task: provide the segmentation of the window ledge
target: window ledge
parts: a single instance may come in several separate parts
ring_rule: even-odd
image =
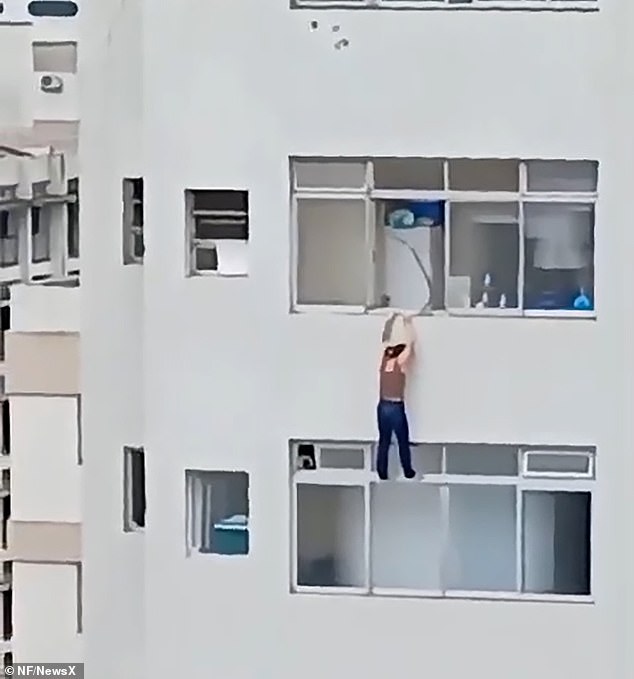
[[[592,596],[575,595],[536,594],[505,592],[480,592],[460,591],[448,592],[424,590],[388,588],[375,587],[371,589],[356,587],[318,587],[298,586],[291,589],[291,594],[329,596],[354,596],[396,598],[408,598],[446,600],[464,600],[512,603],[520,602],[574,604],[594,605],[595,601]]]
[[[444,0],[299,0],[291,2],[291,9],[380,9],[454,11],[497,11],[501,10],[517,12],[526,11],[567,12],[598,12],[600,8],[599,3],[595,0],[579,0],[575,2],[568,0],[525,0],[521,3],[516,0],[474,0],[468,3],[461,3],[455,2],[451,4]]]
[[[248,278],[249,274],[246,272],[233,273],[229,272],[207,271],[195,271],[188,274],[189,279],[190,278]]]
[[[331,314],[354,315],[384,316],[388,317],[395,313],[400,313],[417,317],[439,317],[443,318],[454,317],[507,318],[541,318],[574,319],[597,320],[596,311],[557,310],[545,310],[533,309],[527,310],[490,308],[478,309],[473,308],[442,310],[428,310],[424,311],[399,309],[394,308],[366,309],[360,306],[308,305],[294,305],[291,309],[292,314]]]

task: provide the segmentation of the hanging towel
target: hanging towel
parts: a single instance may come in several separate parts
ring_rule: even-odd
[[[24,200],[31,200],[33,197],[33,160],[31,156],[24,156],[19,159],[18,183],[15,192],[16,198]]]
[[[49,151],[47,159],[48,163],[48,171],[49,181],[47,187],[47,193],[51,195],[66,195],[66,180],[65,161],[64,154],[56,151],[51,147]]]

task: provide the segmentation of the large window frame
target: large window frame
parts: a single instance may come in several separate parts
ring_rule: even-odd
[[[298,9],[307,8],[314,9],[346,8],[361,9],[390,9],[468,11],[504,10],[511,11],[580,11],[585,12],[598,11],[600,7],[599,0],[463,0],[462,2],[454,0],[291,0],[291,9]]]
[[[511,444],[517,455],[517,475],[503,475],[455,474],[447,471],[447,449],[451,444],[417,444],[438,448],[442,451],[439,473],[425,473],[423,477],[412,480],[379,481],[374,470],[375,443],[339,442],[306,439],[290,441],[290,487],[291,517],[290,554],[290,588],[292,593],[358,595],[455,599],[473,599],[545,601],[575,603],[593,603],[595,558],[593,550],[595,523],[592,508],[590,512],[590,569],[589,576],[590,594],[584,595],[522,592],[526,570],[524,562],[524,501],[527,492],[588,493],[592,507],[595,489],[595,448],[588,446],[530,446]],[[511,591],[436,589],[418,589],[372,586],[372,521],[371,498],[372,487],[378,484],[421,484],[428,487],[438,488],[440,495],[443,542],[439,569],[441,579],[447,580],[449,540],[449,494],[452,487],[467,486],[494,486],[500,488],[515,487],[515,589]],[[364,554],[365,582],[363,586],[307,586],[298,584],[298,515],[298,490],[300,486],[354,487],[363,489],[364,515]],[[527,461],[531,455],[559,456],[563,459],[585,457],[589,460],[585,473],[546,472],[535,475],[527,474]],[[338,450],[349,455],[350,449],[363,450],[363,469],[322,463],[322,453],[325,448],[331,455]],[[313,447],[316,452],[309,460],[302,453],[302,447]],[[474,447],[487,445],[473,443]]]
[[[593,263],[598,191],[529,190],[529,164],[543,159],[419,158],[402,159],[442,162],[442,188],[430,190],[376,188],[374,179],[376,162],[386,158],[352,157],[339,158],[310,156],[290,158],[291,284],[291,312],[321,312],[386,315],[402,309],[391,306],[377,306],[375,302],[375,281],[377,254],[377,206],[386,201],[439,201],[444,205],[444,261],[443,284],[444,308],[437,310],[408,309],[409,313],[451,316],[475,316],[596,318],[596,304],[590,310],[526,308],[525,290],[526,256],[526,206],[569,205],[593,213]],[[469,204],[516,205],[518,234],[517,308],[451,308],[449,302],[451,260],[451,207]],[[299,300],[299,251],[300,247],[299,210],[300,201],[362,201],[365,208],[365,250],[362,255],[366,266],[366,296],[364,304],[352,304],[304,303]],[[450,163],[463,160],[474,161],[516,161],[518,169],[517,190],[459,190],[450,188]],[[301,165],[365,165],[365,178],[362,185],[345,187],[302,185],[298,182],[297,170]],[[574,162],[578,159],[547,159],[547,162]],[[592,295],[596,297],[596,281]]]

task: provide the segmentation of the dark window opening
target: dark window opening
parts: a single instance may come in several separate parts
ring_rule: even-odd
[[[129,531],[145,527],[146,502],[145,481],[145,457],[143,448],[136,448],[126,447],[124,451],[125,511],[124,530]]]
[[[72,17],[76,16],[79,10],[77,3],[67,0],[34,0],[28,4],[28,11],[31,16],[40,17]]]

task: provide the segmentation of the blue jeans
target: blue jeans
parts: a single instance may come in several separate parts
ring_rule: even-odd
[[[397,401],[380,400],[377,407],[377,415],[379,434],[379,438],[377,454],[377,472],[380,478],[384,480],[388,478],[388,455],[393,432],[396,436],[401,464],[405,476],[411,478],[416,475],[412,467],[408,422],[404,402]]]

